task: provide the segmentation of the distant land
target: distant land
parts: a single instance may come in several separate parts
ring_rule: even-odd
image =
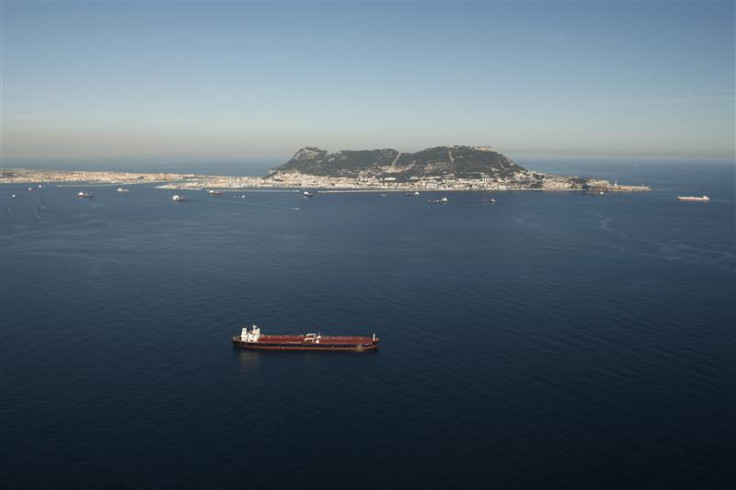
[[[277,167],[264,177],[240,177],[169,173],[133,173],[125,172],[4,169],[0,171],[0,183],[63,183],[114,184],[163,183],[159,188],[194,189],[299,188],[351,191],[392,191],[447,190],[465,191],[480,190],[579,190],[595,192],[646,191],[651,190],[648,186],[625,186],[602,179],[548,174],[531,171],[515,163],[508,157],[489,146],[439,146],[412,153],[403,153],[395,149],[347,150],[330,153],[317,147],[306,147],[297,151],[289,161]]]
[[[426,178],[452,176],[456,178],[511,177],[516,173],[528,172],[527,170],[513,162],[510,158],[488,147],[455,146],[451,147],[440,146],[426,149],[413,153],[405,153],[392,149],[353,151],[342,150],[332,154],[313,146],[300,149],[290,161],[280,166],[271,173],[270,178],[281,174],[298,173],[318,176],[333,177],[393,179],[399,182],[404,182]]]

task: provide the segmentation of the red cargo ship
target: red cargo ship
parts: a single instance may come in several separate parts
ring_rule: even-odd
[[[240,336],[236,336],[232,339],[234,346],[256,350],[298,350],[321,351],[358,351],[377,350],[380,340],[374,333],[372,337],[362,336],[323,336],[318,333],[310,333],[302,335],[263,335],[259,327],[253,325],[250,331],[247,327],[243,328]]]

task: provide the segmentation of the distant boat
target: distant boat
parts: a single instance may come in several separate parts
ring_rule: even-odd
[[[212,190],[207,190],[208,194],[212,196],[224,196],[225,194],[226,193],[222,191]]]
[[[172,197],[172,201],[179,203],[187,203],[191,201],[185,196],[181,195],[180,195],[173,195]]]
[[[681,201],[698,201],[703,202],[710,201],[710,198],[706,195],[701,196],[703,197],[693,196],[677,196],[677,199]]]
[[[497,201],[493,198],[486,200],[483,201],[491,205],[495,205],[498,204]]]
[[[11,198],[15,199],[16,198],[16,194],[12,194],[11,197]]]
[[[123,193],[130,192],[130,190],[126,188],[119,188],[121,187],[117,188],[117,192]]]
[[[421,194],[417,191],[413,191],[415,192],[410,192],[406,193],[406,196],[411,197],[415,197],[420,195]]]
[[[28,191],[31,192],[35,191],[34,190],[34,188],[30,187],[28,187]]]
[[[312,198],[314,197],[313,194],[309,193],[308,191],[304,191],[303,194],[304,197],[307,198]]]
[[[90,199],[94,197],[94,195],[93,194],[80,191],[77,195],[78,198],[85,198]]]
[[[441,199],[433,200],[428,200],[428,203],[433,204],[438,204],[436,203],[443,204],[449,202],[448,198],[446,197],[442,197]]]

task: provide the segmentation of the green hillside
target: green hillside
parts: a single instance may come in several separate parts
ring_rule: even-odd
[[[401,153],[393,149],[383,149],[352,151],[346,150],[330,153],[315,147],[306,147],[297,151],[292,159],[274,170],[270,176],[282,173],[298,173],[310,175],[330,177],[374,177],[383,178],[392,177],[399,181],[431,176],[482,177],[506,177],[526,170],[504,155],[486,147],[455,146],[451,147],[440,146],[426,149],[413,153]]]

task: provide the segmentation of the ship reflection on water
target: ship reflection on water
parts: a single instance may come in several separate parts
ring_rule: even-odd
[[[244,372],[249,373],[249,374],[254,371],[259,367],[261,360],[261,353],[256,351],[250,351],[239,349],[233,348],[233,353],[238,357],[239,361]]]
[[[318,351],[294,351],[290,352],[278,351],[254,351],[233,347],[233,353],[239,361],[242,372],[248,376],[252,376],[266,366],[271,366],[266,370],[281,369],[287,364],[290,370],[299,365],[303,367],[324,365],[328,367],[335,362],[342,363],[348,358],[361,359],[361,364],[367,359],[377,360],[380,349],[367,352],[337,351],[322,352]]]
[[[328,358],[352,356],[356,354],[352,352],[312,352],[308,351],[298,352],[264,351],[254,351],[234,348],[233,352],[237,357],[240,363],[242,369],[247,375],[251,375],[260,370],[269,360],[273,360],[281,364],[281,361],[286,361],[290,366],[299,365],[319,365],[328,362]]]

